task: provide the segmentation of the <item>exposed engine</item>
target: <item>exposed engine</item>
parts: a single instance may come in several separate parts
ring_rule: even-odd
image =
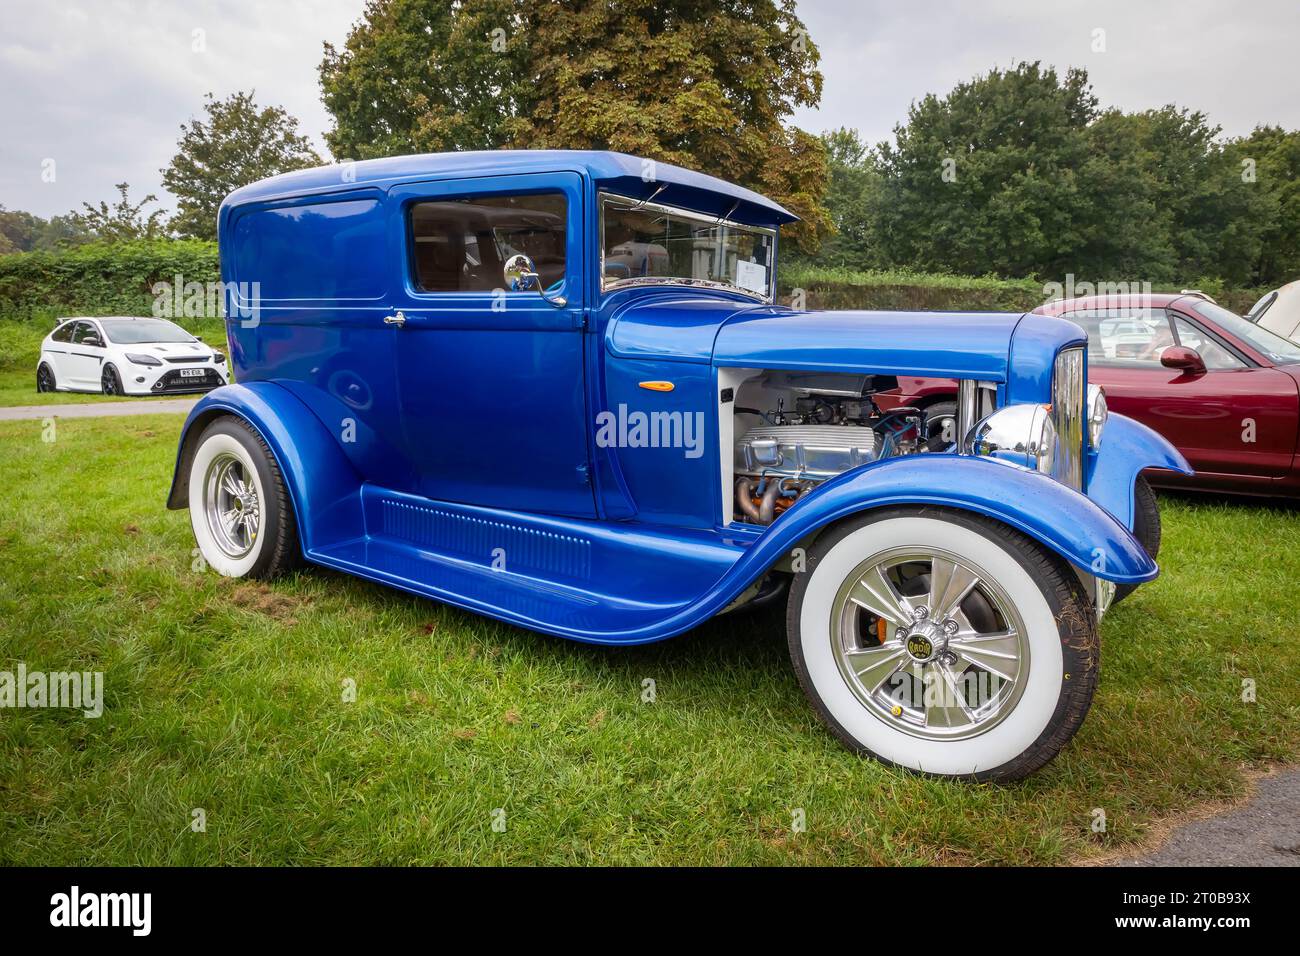
[[[735,408],[737,436],[734,460],[736,517],[742,521],[768,526],[814,486],[845,471],[884,458],[936,450],[944,446],[942,436],[926,438],[923,411],[909,406],[882,412],[873,396],[897,387],[897,379],[891,376],[768,371],[743,387]],[[759,409],[741,403],[745,400],[765,399],[770,407]]]

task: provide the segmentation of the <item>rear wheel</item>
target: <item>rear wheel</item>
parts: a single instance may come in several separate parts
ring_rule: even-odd
[[[1089,708],[1097,678],[1099,645],[1095,615],[1075,573],[1053,554],[1002,524],[962,512],[928,508],[890,509],[846,522],[817,541],[809,552],[809,571],[796,576],[788,606],[787,625],[791,656],[802,687],[826,724],[847,746],[891,764],[935,775],[998,781],[1019,779],[1049,762],[1078,730]]]
[[[1133,534],[1154,561],[1158,558],[1161,544],[1162,528],[1158,500],[1154,491],[1145,477],[1139,475],[1136,480],[1134,490],[1134,519]],[[1134,584],[1121,584],[1116,587],[1116,591],[1111,606],[1118,603],[1135,591],[1138,585]]]
[[[285,484],[274,457],[259,435],[240,419],[223,416],[205,428],[191,462],[189,477],[189,510],[196,541],[207,564],[225,576],[271,578],[296,565],[300,557],[296,523]]]
[[[37,372],[37,392],[42,393],[53,392],[57,390],[57,385],[54,373],[48,363],[42,362],[39,366]]]

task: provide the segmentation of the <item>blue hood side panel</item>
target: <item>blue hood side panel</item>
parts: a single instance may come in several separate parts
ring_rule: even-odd
[[[800,312],[778,307],[748,309],[731,317],[719,331],[712,356],[715,366],[818,370],[945,378],[973,378],[1001,383],[1006,381],[1011,338],[1021,314],[989,313],[822,311]]]

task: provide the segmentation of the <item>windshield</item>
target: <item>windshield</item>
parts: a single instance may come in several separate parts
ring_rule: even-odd
[[[1225,331],[1249,344],[1275,364],[1291,364],[1300,363],[1300,345],[1256,325],[1252,322],[1216,304],[1199,300],[1192,307],[1193,311],[1221,326]]]
[[[172,343],[191,343],[196,341],[195,337],[181,328],[166,320],[147,318],[139,319],[104,319],[100,320],[106,334],[111,342],[118,344]]]
[[[712,285],[730,288],[768,300],[772,295],[775,230],[743,225],[683,210],[604,194],[601,206],[601,226],[603,271],[602,288],[607,290],[625,285],[665,282]]]

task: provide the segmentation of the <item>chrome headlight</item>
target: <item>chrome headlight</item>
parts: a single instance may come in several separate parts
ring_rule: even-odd
[[[1034,404],[1022,404],[1003,407],[979,422],[967,437],[963,451],[969,454],[991,457],[1051,474],[1056,455],[1057,437],[1056,427],[1046,406]]]
[[[1108,418],[1108,406],[1104,391],[1099,385],[1089,385],[1087,392],[1087,415],[1089,442],[1093,449],[1099,448],[1104,427]]]

